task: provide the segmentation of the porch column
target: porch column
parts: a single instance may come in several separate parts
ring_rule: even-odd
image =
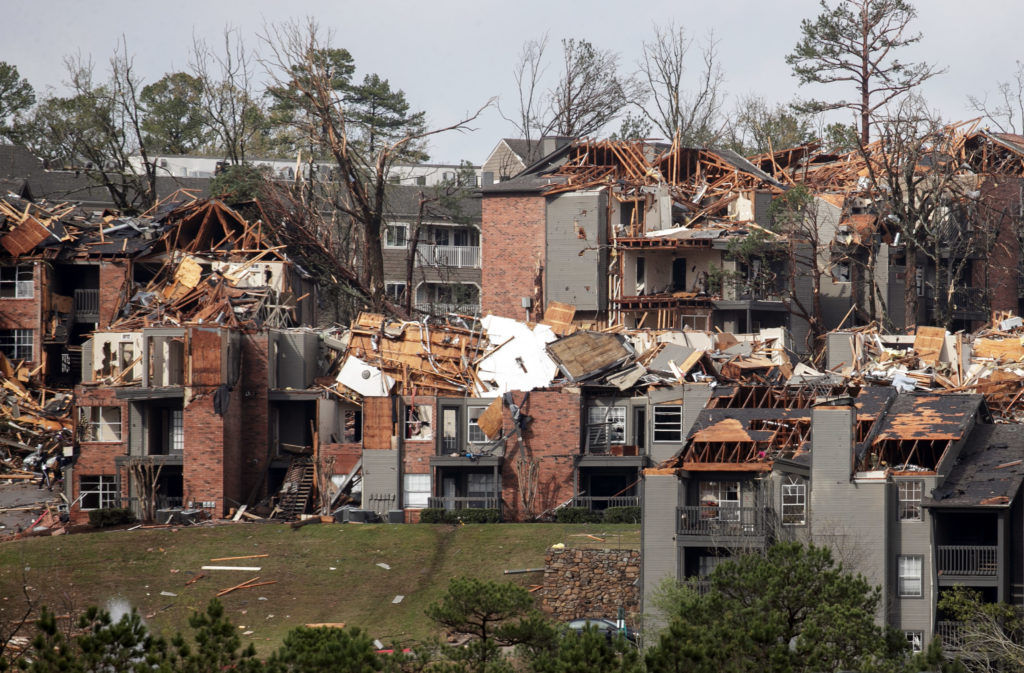
[[[998,512],[997,535],[997,556],[998,560],[997,593],[997,600],[1002,603],[1007,602],[1009,594],[1007,582],[1010,564],[1010,558],[1008,542],[1010,538],[1009,533],[1009,523],[1008,510],[1004,510]]]

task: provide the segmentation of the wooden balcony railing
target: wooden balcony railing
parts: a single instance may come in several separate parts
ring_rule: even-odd
[[[99,289],[75,289],[73,297],[74,314],[76,322],[97,322],[99,319]]]
[[[935,629],[935,635],[941,638],[943,649],[948,652],[962,649],[962,623],[957,621],[937,621]]]
[[[417,253],[421,263],[432,266],[458,267],[465,268],[480,268],[480,246],[449,246],[425,244],[420,243],[417,247]]]
[[[428,498],[428,506],[431,508],[442,508],[447,510],[464,509],[501,509],[501,498],[497,496],[459,496],[455,497],[441,496],[432,496]]]
[[[570,506],[575,507],[585,508],[589,510],[602,510],[612,507],[636,507],[640,506],[640,500],[639,496],[575,496]]]
[[[996,576],[998,568],[998,546],[960,545],[939,545],[937,549],[937,556],[936,561],[938,574],[943,575]]]

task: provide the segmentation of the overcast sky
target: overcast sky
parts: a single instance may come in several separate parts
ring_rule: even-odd
[[[784,59],[798,41],[800,20],[819,13],[818,0],[725,0],[697,2],[657,0],[568,2],[527,0],[500,2],[449,0],[402,2],[387,0],[336,1],[190,0],[163,2],[96,0],[5,0],[0,30],[0,60],[14,64],[38,91],[51,87],[61,92],[64,54],[79,52],[104,65],[123,33],[146,82],[186,67],[193,35],[216,42],[227,24],[238,27],[254,47],[265,24],[316,16],[323,27],[334,30],[334,46],[347,48],[354,56],[359,75],[374,71],[405,92],[413,108],[425,110],[431,125],[447,126],[497,96],[509,110],[516,97],[512,71],[523,43],[547,33],[554,48],[562,38],[581,38],[619,53],[622,67],[633,71],[643,42],[650,39],[653,24],[674,21],[700,40],[712,29],[719,40],[719,54],[730,100],[751,92],[780,103],[812,92],[800,91]],[[922,43],[906,50],[901,60],[929,60],[949,70],[925,85],[924,96],[947,120],[975,117],[966,100],[969,94],[981,97],[1012,76],[1021,57],[1020,32],[1024,22],[1024,3],[1020,0],[917,0]],[[500,138],[514,133],[511,126],[494,107],[483,112],[472,133],[436,136],[431,145],[432,162],[482,161]]]

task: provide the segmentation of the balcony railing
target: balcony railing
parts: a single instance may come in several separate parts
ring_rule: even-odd
[[[962,649],[962,623],[955,621],[937,621],[934,634],[942,639],[942,646],[945,651],[956,651]]]
[[[428,506],[431,508],[442,508],[446,510],[465,509],[501,509],[501,498],[496,496],[470,496],[466,497],[460,496],[455,497],[441,496],[433,496],[428,498]]]
[[[97,322],[99,319],[99,289],[75,289],[73,297],[74,314],[76,322]]]
[[[678,519],[677,534],[697,536],[763,536],[765,532],[765,517],[761,508],[732,506],[725,504],[713,505],[691,506],[677,508]]]
[[[577,496],[573,498],[571,506],[600,511],[612,507],[636,507],[640,506],[640,498],[637,496]]]
[[[417,254],[421,264],[451,267],[474,268],[480,268],[480,246],[449,246],[426,244],[417,245]]]
[[[957,545],[939,545],[937,549],[937,570],[940,575],[996,576],[998,568],[998,546]]]
[[[415,306],[416,310],[435,315],[445,315],[451,313],[473,316],[480,313],[480,304],[458,304],[434,302],[417,302]]]

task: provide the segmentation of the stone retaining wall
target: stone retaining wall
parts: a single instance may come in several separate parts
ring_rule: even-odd
[[[627,615],[634,615],[639,612],[640,590],[639,584],[640,566],[640,552],[635,550],[564,549],[550,549],[546,552],[542,605],[542,609],[558,622],[579,618],[615,618],[619,607],[623,607]]]

